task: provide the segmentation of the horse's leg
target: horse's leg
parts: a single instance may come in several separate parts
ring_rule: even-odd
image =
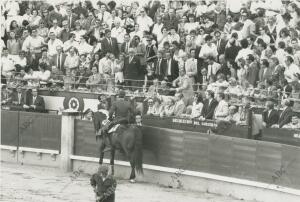
[[[135,173],[135,164],[134,160],[132,156],[132,152],[130,158],[131,171],[130,178],[130,182],[134,183],[135,181],[136,176]]]
[[[102,165],[103,163],[104,154],[105,144],[103,143],[101,143],[100,148],[100,153],[99,164]]]
[[[114,163],[115,153],[115,149],[112,145],[111,150],[111,157],[110,161],[111,169],[111,174],[114,175]]]

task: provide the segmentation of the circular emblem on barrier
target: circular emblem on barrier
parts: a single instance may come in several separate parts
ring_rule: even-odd
[[[78,111],[82,111],[84,108],[84,103],[82,98],[72,97],[70,96],[71,97],[66,96],[68,97],[65,97],[64,102],[64,108],[67,109],[72,109]]]

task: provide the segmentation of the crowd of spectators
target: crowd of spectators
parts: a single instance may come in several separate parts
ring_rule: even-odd
[[[201,119],[213,119],[238,122],[242,120],[239,106],[241,99],[257,104],[266,105],[263,123],[266,127],[281,127],[292,123],[291,107],[298,108],[296,101],[299,97],[300,59],[300,3],[296,0],[287,1],[275,0],[173,1],[126,2],[82,1],[77,0],[52,4],[46,1],[21,1],[9,0],[1,2],[1,38],[0,49],[2,53],[1,62],[1,81],[9,86],[21,86],[45,88],[53,88],[59,90],[78,90],[96,92],[115,92],[122,88],[128,91],[142,93],[148,97],[148,114],[163,116],[179,116]],[[283,112],[277,112],[272,117],[270,111],[275,110],[274,106],[283,107]]]

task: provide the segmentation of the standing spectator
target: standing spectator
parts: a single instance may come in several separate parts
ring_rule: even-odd
[[[114,54],[116,58],[117,56],[118,58],[119,53],[119,49],[117,39],[112,37],[111,36],[111,31],[108,29],[106,29],[105,32],[105,37],[102,41],[101,46],[101,48],[103,55],[106,55],[107,52],[110,52]]]
[[[152,27],[153,23],[153,21],[146,13],[144,8],[143,7],[140,11],[140,15],[136,17],[136,23],[139,25],[140,29],[142,32],[147,31],[149,32],[150,31],[150,27]]]
[[[258,79],[259,69],[259,67],[253,55],[251,54],[250,53],[247,57],[246,61],[247,63],[248,68],[247,69],[247,73],[246,78],[249,83],[254,87],[256,87]]]
[[[179,72],[179,77],[173,81],[173,86],[178,88],[174,89],[177,91],[175,92],[181,93],[183,96],[184,103],[185,103],[187,107],[188,105],[192,104],[192,99],[194,95],[193,87],[193,83],[192,83],[190,78],[185,74],[185,70],[184,69],[180,69]]]
[[[164,71],[163,67],[167,66],[166,65],[166,61],[163,57],[163,53],[164,54],[162,51],[158,51],[157,55],[157,59],[154,63],[154,72],[156,76],[160,81],[163,80],[165,76],[164,75]]]
[[[108,21],[111,17],[111,15],[108,11],[107,13],[107,8],[105,4],[101,4],[100,7],[100,12],[98,14],[98,16],[97,16],[101,23],[105,22],[109,22]]]
[[[63,20],[67,20],[68,21],[68,25],[70,30],[74,28],[75,27],[75,23],[78,18],[78,15],[77,14],[72,12],[71,6],[69,6],[71,5],[67,6],[66,11],[67,15],[63,18]]]
[[[75,37],[76,37],[74,33],[70,33],[69,40],[65,41],[63,45],[63,51],[66,53],[68,53],[72,47],[75,47],[77,49],[79,44],[76,40],[75,42]]]
[[[130,32],[130,38],[132,39],[136,36],[141,37],[139,38],[143,38],[143,31],[140,30],[139,24],[134,24],[134,30]]]
[[[125,85],[130,87],[131,90],[132,88],[133,87],[138,85],[138,83],[134,80],[138,80],[139,79],[140,67],[140,60],[135,55],[135,49],[131,48],[129,50],[129,57],[125,59],[124,66],[124,73]]]
[[[210,56],[216,59],[217,59],[218,53],[216,45],[212,43],[212,37],[209,35],[208,34],[205,38],[205,43],[202,47],[199,54],[199,58],[207,59]]]
[[[93,66],[95,67],[92,67],[92,74],[88,79],[86,82],[86,86],[93,92],[97,91],[100,88],[99,85],[102,79],[101,75],[97,72],[97,67]]]
[[[215,62],[215,58],[212,56],[208,56],[207,59],[208,64],[208,68],[207,69],[208,71],[207,75],[209,80],[211,77],[215,77],[218,71],[221,67],[221,65],[219,63]]]
[[[32,16],[30,16],[30,18],[28,20],[30,26],[33,27],[38,27],[41,20],[41,18],[38,14],[37,10],[32,10]]]
[[[213,119],[214,112],[216,107],[218,104],[217,100],[214,99],[214,92],[209,90],[205,92],[206,100],[205,99],[201,114],[201,120],[209,119]]]
[[[57,53],[52,57],[51,64],[49,65],[54,66],[56,66],[56,68],[64,73],[65,73],[65,68],[64,66],[67,55],[62,52],[63,50],[62,51],[62,46],[58,46],[56,47]]]
[[[60,37],[59,35],[60,40],[64,43],[68,40],[69,40],[69,39],[71,35],[71,31],[69,27],[68,22],[67,20],[63,20],[62,25],[63,26],[61,31],[60,33]]]
[[[111,33],[111,37],[116,38],[117,40],[119,50],[121,49],[121,45],[124,41],[124,37],[126,33],[126,30],[122,27],[120,25],[121,21],[120,20],[116,20],[115,22],[114,20],[114,25],[116,25],[112,28]]]
[[[172,82],[173,81],[178,77],[179,73],[178,62],[171,58],[171,54],[170,52],[166,52],[165,55],[166,59],[166,63],[164,67],[163,65],[163,70],[165,78],[168,82]]]
[[[156,22],[153,27],[152,32],[153,35],[157,38],[158,35],[161,34],[162,27],[165,25],[162,23],[162,18],[161,16],[157,16],[156,18]]]
[[[77,51],[75,47],[71,47],[69,51],[69,53],[66,58],[65,60],[64,67],[65,69],[69,69],[78,68],[79,64],[79,57],[76,53],[76,51]]]
[[[56,19],[55,18],[52,22],[53,26],[49,29],[49,32],[53,32],[57,38],[60,37],[60,36],[62,29],[59,25],[58,27],[58,20]]]
[[[79,55],[84,55],[82,54],[86,55],[91,53],[93,49],[93,45],[92,47],[91,45],[87,43],[86,38],[84,36],[80,36],[80,40],[78,44],[78,51]]]
[[[16,37],[16,35],[14,31],[12,31],[9,34],[10,36],[9,40],[7,42],[7,47],[9,54],[10,58],[11,58],[15,61],[18,56],[20,51],[21,51],[21,46],[20,42]]]
[[[215,41],[216,39],[216,44],[218,55],[218,57],[223,54],[225,53],[225,48],[227,44],[227,40],[226,40],[222,38],[221,37],[221,33],[220,31],[216,31],[215,33],[214,31]]]
[[[86,34],[86,30],[82,29],[82,28],[79,21],[77,21],[79,20],[75,21],[75,27],[74,31],[70,32],[75,34],[75,41],[80,42],[80,37],[85,35]]]
[[[0,60],[1,64],[1,75],[5,77],[8,77],[12,75],[13,70],[15,70],[14,62],[13,61],[8,55],[8,51],[5,47],[2,51],[1,62]]]
[[[111,16],[108,20],[107,22],[109,29],[113,30],[111,29],[113,28],[117,25],[116,24],[117,21],[121,23],[121,19],[117,16],[116,10],[112,10],[111,12]]]
[[[260,82],[264,82],[268,80],[269,79],[271,79],[272,75],[272,70],[269,66],[269,63],[267,59],[262,59],[260,65],[259,76],[259,80]]]
[[[56,53],[56,47],[59,46],[63,46],[63,44],[61,40],[57,39],[55,34],[54,32],[50,32],[49,35],[50,40],[48,42],[48,53],[50,57],[53,57]]]
[[[130,46],[130,36],[129,34],[125,34],[124,37],[124,42],[121,44],[120,51],[122,53],[126,56],[128,55],[128,53]]]
[[[132,48],[135,48],[135,53],[136,57],[140,60],[140,66],[141,64],[140,72],[141,74],[145,73],[146,65],[146,48],[144,44],[144,42],[143,44],[138,36],[135,36],[132,42]]]
[[[179,20],[176,14],[176,10],[173,8],[169,8],[169,10],[168,14],[164,16],[163,21],[164,26],[168,28],[166,29],[170,29],[171,27],[175,27],[176,29],[178,28]]]
[[[300,74],[300,70],[298,66],[294,64],[294,61],[292,57],[290,56],[286,56],[286,60],[285,61],[286,67],[284,73],[285,78],[286,78],[289,83],[297,79],[297,74]]]
[[[49,30],[45,25],[45,21],[41,20],[39,22],[39,27],[37,28],[37,32],[39,36],[41,36],[44,40],[45,42],[48,37]]]

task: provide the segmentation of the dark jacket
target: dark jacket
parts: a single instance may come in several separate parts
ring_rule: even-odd
[[[24,92],[21,92],[21,97],[19,101],[18,97],[19,99],[18,92],[13,92],[11,102],[18,102],[18,105],[21,105],[28,104],[28,96],[26,91],[22,91]]]
[[[103,178],[97,173],[91,176],[90,182],[91,186],[95,188],[96,195],[99,197],[104,197],[104,200],[100,201],[103,202],[114,202],[115,200],[115,192],[117,184],[116,180],[110,175],[109,174],[105,180],[103,180]]]
[[[65,71],[64,65],[65,61],[67,55],[63,53],[61,53],[60,58],[61,56],[60,62],[61,60],[60,68],[58,68],[59,64],[58,66],[58,56],[57,54],[53,56],[51,60],[50,61],[50,66],[55,66],[61,71],[64,73]]]
[[[124,62],[124,78],[127,79],[132,79],[137,80],[141,77],[138,75],[142,74],[142,71],[139,58],[138,59],[135,55],[131,61],[129,61],[129,57],[126,58]]]
[[[128,55],[128,51],[130,47],[130,42],[127,42],[128,44],[128,50],[126,50],[126,42],[122,42],[124,43],[122,43],[120,48],[121,48],[120,52],[126,54],[124,55]]]
[[[101,44],[101,48],[103,55],[106,55],[107,52],[110,52],[114,54],[116,58],[117,56],[118,58],[119,52],[118,44],[116,38],[111,37],[111,41],[113,43],[110,43],[110,42],[106,37],[102,40]]]
[[[246,77],[248,82],[255,87],[256,87],[258,79],[259,69],[257,62],[252,62],[249,67],[248,70],[247,75]]]
[[[202,116],[206,119],[213,119],[214,112],[216,107],[217,107],[218,103],[217,100],[214,99],[213,98],[209,104],[209,100],[207,98],[204,102],[203,108],[202,109],[201,116]]]
[[[277,111],[277,110],[272,109],[271,113],[270,111],[270,116],[267,110],[263,112],[262,117],[263,115],[263,120],[266,124],[266,128],[268,128],[272,126],[273,125],[278,123],[279,115]]]
[[[67,20],[69,24],[69,28],[71,29],[75,27],[75,21],[79,19],[77,18],[79,18],[77,14],[73,13],[69,16],[68,15],[64,16],[63,20]]]
[[[225,48],[227,44],[227,41],[223,39],[218,40],[220,41],[216,41],[217,51],[218,51],[218,55],[221,55],[225,53]],[[218,45],[219,42],[219,47]]]
[[[115,119],[128,119],[130,118],[133,111],[132,106],[130,102],[122,99],[123,100],[119,99],[121,100],[116,100],[112,105],[111,109],[110,109],[109,114],[110,120],[112,117],[114,113]]]
[[[291,122],[293,114],[293,112],[291,108],[292,107],[287,107],[285,110],[280,113],[279,118],[278,125],[279,123],[279,128],[281,128],[285,125]]]
[[[35,109],[31,108],[30,111],[32,111],[43,112],[45,109],[45,103],[43,97],[42,97],[38,95],[37,96],[34,102],[33,101],[33,97],[31,94],[28,99],[28,103],[29,107],[31,105],[35,105],[36,107]]]
[[[170,82],[171,82],[176,79],[179,75],[179,73],[178,62],[173,59],[171,59],[171,75],[168,75],[168,61],[166,58],[166,62],[165,62],[163,67],[162,65],[163,69],[163,73],[164,77],[167,77],[169,81]]]
[[[155,75],[160,79],[158,80],[163,80],[164,76],[165,76],[164,73],[164,68],[166,65],[166,60],[162,58],[160,59],[156,59],[154,63],[154,71]]]

